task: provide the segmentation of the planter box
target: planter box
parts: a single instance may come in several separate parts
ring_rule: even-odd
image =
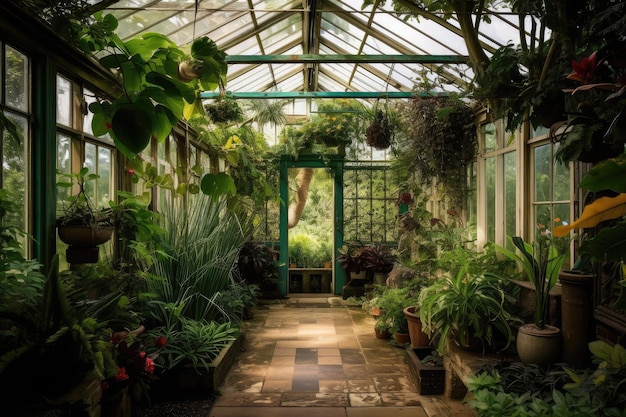
[[[445,385],[445,371],[443,366],[432,366],[421,363],[421,360],[432,352],[432,347],[422,348],[415,348],[407,347],[406,354],[411,377],[418,391],[422,395],[439,395],[444,393]]]
[[[243,340],[243,336],[239,335],[239,337],[224,348],[218,356],[212,363],[208,370],[199,374],[191,367],[186,367],[177,371],[177,384],[180,391],[185,394],[209,394],[214,392],[223,382],[241,350]]]

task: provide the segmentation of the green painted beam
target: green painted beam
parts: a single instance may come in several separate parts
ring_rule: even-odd
[[[363,99],[370,98],[409,98],[414,97],[417,93],[409,92],[360,92],[355,91],[341,92],[326,92],[322,91],[312,92],[232,92],[230,91],[226,93],[227,98],[240,99],[268,99],[272,98],[281,99],[294,99],[317,98],[359,98]],[[199,96],[204,99],[215,99],[221,96],[221,92],[212,92],[204,91]],[[446,93],[419,93],[420,97],[446,95]]]
[[[467,64],[470,57],[462,55],[338,55],[300,54],[298,55],[230,55],[225,58],[229,64],[259,64],[292,63],[398,63],[442,64]]]

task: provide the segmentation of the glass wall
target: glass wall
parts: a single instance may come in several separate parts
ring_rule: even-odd
[[[29,167],[27,155],[30,148],[30,140],[29,121],[31,113],[30,95],[31,91],[30,61],[29,57],[18,50],[7,44],[0,43],[1,60],[0,65],[0,78],[4,89],[0,95],[0,110],[6,119],[15,126],[19,138],[13,137],[6,128],[0,136],[0,150],[2,154],[2,168],[0,172],[0,187],[10,193],[10,198],[17,203],[18,212],[10,214],[5,220],[11,225],[28,231],[30,226],[28,222],[28,209],[30,196],[27,192],[29,183]],[[28,252],[28,245],[23,245]]]
[[[518,201],[517,194],[518,188],[517,152],[516,148],[517,136],[506,132],[502,121],[483,123],[479,130],[479,144],[482,157],[479,165],[482,167],[481,181],[483,192],[479,193],[478,204],[482,211],[478,216],[479,229],[483,233],[479,233],[480,243],[491,242],[496,242],[500,244],[505,244],[508,236],[515,235],[517,227],[516,212]]]

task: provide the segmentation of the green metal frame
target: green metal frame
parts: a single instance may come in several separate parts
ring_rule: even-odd
[[[340,295],[346,282],[345,274],[342,267],[337,261],[338,250],[343,244],[343,170],[344,162],[343,157],[335,156],[305,155],[300,155],[297,160],[284,156],[280,162],[280,198],[283,203],[280,207],[280,224],[279,228],[280,242],[278,288],[281,296],[286,296],[288,292],[289,265],[288,258],[288,192],[288,168],[330,168],[333,174],[334,188],[334,229],[333,238],[334,248],[333,255],[334,267],[333,294]]]
[[[229,64],[256,64],[297,63],[409,63],[432,64],[469,64],[469,56],[461,55],[360,55],[343,55],[337,54],[331,55],[309,54],[300,54],[298,55],[230,55],[225,58]]]
[[[33,116],[38,122],[33,125],[32,140],[33,163],[31,173],[31,180],[33,204],[33,217],[32,234],[37,243],[34,247],[34,255],[44,266],[45,273],[50,267],[49,263],[55,253],[56,247],[56,229],[55,225],[56,209],[56,157],[57,153],[56,130],[56,66],[50,58],[44,56],[39,60],[33,60],[33,90],[35,95],[34,99]]]
[[[225,97],[236,99],[269,99],[274,98],[281,99],[336,98],[355,98],[359,99],[380,98],[408,99],[417,96],[424,97],[443,96],[448,93],[420,93],[399,91],[393,92],[359,92],[355,91],[339,92],[326,92],[322,91],[308,92],[238,92],[227,91]],[[223,95],[219,92],[210,92],[206,91],[199,94],[201,99],[216,99]]]

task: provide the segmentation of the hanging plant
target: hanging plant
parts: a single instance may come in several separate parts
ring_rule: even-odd
[[[418,98],[412,99],[407,106],[405,117],[409,121],[407,131],[408,141],[397,153],[409,170],[416,172],[422,181],[429,183],[434,181],[435,185],[441,187],[453,206],[463,207],[466,195],[466,166],[475,156],[477,144],[477,138],[473,112],[469,105],[456,97],[443,97]]]
[[[389,148],[391,144],[391,135],[392,131],[389,123],[389,119],[387,113],[377,109],[374,122],[366,129],[366,138],[367,144],[377,149],[382,150]]]
[[[243,111],[237,102],[233,98],[220,97],[212,103],[205,106],[205,109],[212,122],[217,123],[224,123],[237,122],[243,120]]]

